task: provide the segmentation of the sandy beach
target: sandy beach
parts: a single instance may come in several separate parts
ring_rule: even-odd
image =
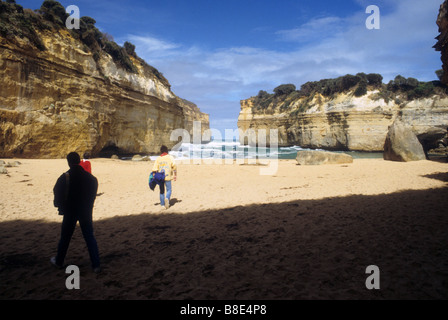
[[[60,230],[61,218],[54,207],[52,190],[57,178],[68,169],[66,160],[35,160],[17,159],[21,164],[0,177],[0,299],[87,299],[216,300],[389,299],[448,299],[448,164],[435,161],[400,163],[374,159],[355,160],[353,164],[315,166],[298,166],[296,160],[280,160],[275,175],[260,175],[261,165],[178,163],[178,181],[174,182],[171,207],[167,210],[159,205],[158,192],[149,190],[147,178],[153,163],[102,159],[92,159],[93,174],[99,179],[99,189],[94,211],[94,226],[102,260],[103,272],[97,275],[92,272],[86,247],[79,226],[74,233],[66,263],[79,266],[81,273],[81,290],[69,290],[65,287],[66,273],[51,266],[48,259],[55,255]],[[366,267],[375,264],[381,272],[381,289],[372,291],[366,288]]]

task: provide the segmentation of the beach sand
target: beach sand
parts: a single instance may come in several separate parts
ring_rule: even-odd
[[[148,186],[148,176],[153,163],[100,159],[92,159],[93,174],[99,179],[99,189],[94,211],[94,226],[102,260],[103,272],[99,274],[92,273],[86,247],[79,226],[75,231],[65,263],[79,266],[81,274],[81,290],[68,290],[65,285],[68,274],[51,266],[49,260],[55,254],[60,231],[61,219],[53,205],[53,187],[58,177],[68,169],[65,160],[19,160],[21,165],[8,169],[8,175],[0,174],[0,299],[61,299],[248,300],[357,299],[448,299],[448,164],[434,161],[399,163],[377,159],[355,160],[353,164],[313,166],[298,166],[295,160],[281,160],[274,175],[260,175],[263,166],[232,164],[178,164],[178,181],[173,183],[172,207],[167,210],[159,205],[158,188],[152,192]],[[376,264],[380,271],[380,290],[366,289],[366,267]]]

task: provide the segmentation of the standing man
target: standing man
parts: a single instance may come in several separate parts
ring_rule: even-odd
[[[153,167],[152,171],[155,175],[156,172],[165,172],[165,183],[162,182],[160,185],[160,202],[167,210],[170,206],[170,200],[172,192],[172,179],[177,180],[177,167],[174,160],[172,156],[168,154],[168,149],[166,146],[162,146],[160,151],[162,155],[158,158],[157,158]],[[165,186],[166,188],[166,201],[165,198]]]
[[[94,176],[84,170],[80,165],[80,157],[78,153],[73,152],[68,155],[67,159],[70,170],[66,173],[62,174],[56,183],[53,190],[54,194],[54,204],[59,210],[60,215],[64,215],[61,230],[61,234],[56,257],[51,258],[51,263],[57,267],[62,268],[77,222],[79,221],[84,239],[87,245],[93,271],[98,274],[101,271],[99,253],[97,243],[94,236],[92,216],[94,204],[98,188],[98,181]]]

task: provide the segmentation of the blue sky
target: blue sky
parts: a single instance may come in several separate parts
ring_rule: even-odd
[[[436,80],[435,70],[441,69],[440,53],[433,49],[438,31],[436,20],[442,0],[277,0],[147,0],[126,1],[110,0],[62,0],[63,6],[78,5],[82,16],[92,16],[97,22],[96,26],[102,31],[112,35],[118,44],[129,41],[136,45],[137,54],[165,75],[170,82],[174,93],[180,97],[196,103],[202,111],[210,114],[211,127],[219,130],[236,129],[241,100],[257,95],[261,89],[270,92],[279,85],[293,82],[298,88],[306,82],[361,72],[382,74],[386,83],[399,74],[425,81]],[[380,8],[380,30],[368,30],[364,24],[369,15],[365,11],[370,4]],[[43,1],[39,0],[17,0],[24,8],[38,9]]]

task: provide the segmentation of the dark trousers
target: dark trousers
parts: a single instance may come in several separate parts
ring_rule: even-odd
[[[99,252],[96,240],[94,236],[92,218],[92,213],[83,212],[79,214],[73,213],[66,213],[64,216],[61,229],[61,237],[58,246],[58,250],[56,258],[56,263],[62,266],[64,262],[69,246],[73,234],[76,227],[77,221],[79,221],[83,236],[87,246],[90,258],[92,264],[92,268],[100,267],[100,263]]]

